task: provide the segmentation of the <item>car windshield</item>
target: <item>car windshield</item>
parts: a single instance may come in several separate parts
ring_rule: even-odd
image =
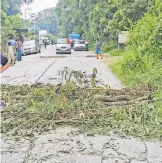
[[[67,43],[66,39],[59,39],[58,41],[57,39],[57,44],[67,44]]]
[[[35,44],[35,41],[33,40],[31,41],[25,41],[23,45],[26,46],[30,46]]]
[[[85,44],[85,41],[77,41],[77,44]]]

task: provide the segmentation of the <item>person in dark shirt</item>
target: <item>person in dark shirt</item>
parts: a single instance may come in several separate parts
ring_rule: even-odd
[[[1,59],[1,64],[0,73],[1,73],[7,69],[11,64],[12,59],[11,56],[7,59],[8,58],[1,53],[1,57],[0,55]]]
[[[45,39],[44,46],[45,44],[45,49],[46,49],[48,44],[46,40]]]

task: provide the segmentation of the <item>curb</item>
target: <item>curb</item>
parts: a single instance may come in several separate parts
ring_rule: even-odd
[[[40,56],[40,58],[65,58],[67,56]]]
[[[40,56],[40,58],[60,58],[73,57],[90,57],[88,58],[93,57],[97,57],[94,55],[88,55],[84,56]]]
[[[96,57],[96,55],[88,55],[85,57]]]

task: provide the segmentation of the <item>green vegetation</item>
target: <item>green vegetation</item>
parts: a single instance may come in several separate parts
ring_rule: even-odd
[[[122,77],[125,82],[130,83],[149,83],[155,85],[162,85],[162,36],[162,12],[161,14],[162,8],[162,2],[157,0],[156,3],[157,1],[155,8],[148,11],[137,23],[133,28],[131,32],[131,36],[127,50],[123,53],[123,57],[122,61],[114,67],[113,68],[113,69],[118,75]]]
[[[12,35],[16,35],[16,31],[13,29],[18,28],[25,28],[30,24],[22,19],[21,19],[19,15],[20,13],[20,8],[21,4],[25,1],[21,0],[1,0],[1,32],[1,46],[3,53],[6,49],[5,50],[6,45],[6,41],[7,41],[9,36]]]
[[[151,99],[139,102],[138,97],[143,97],[149,93],[153,93],[153,88],[151,88],[146,85],[142,85],[131,89],[121,90],[102,89],[98,87],[92,89],[88,87],[86,88],[80,88],[72,81],[66,83],[66,84],[56,87],[49,85],[18,86],[2,86],[2,98],[7,102],[7,106],[2,113],[2,119],[1,132],[6,134],[31,136],[36,133],[40,133],[54,128],[60,125],[72,125],[81,129],[79,131],[90,134],[108,134],[109,131],[113,131],[118,134],[122,135],[131,135],[137,137],[150,139],[154,138],[157,139],[161,139],[162,135],[161,126],[161,121],[159,117],[159,111],[155,108],[158,103],[155,104]],[[127,105],[117,106],[110,102],[105,102],[98,99],[98,95],[109,97],[116,97],[120,95],[128,95],[132,100],[136,98],[137,102]]]
[[[87,39],[91,42],[90,49],[98,36],[104,43],[104,47],[103,51],[119,57],[112,57],[118,59],[117,63],[113,60],[107,59],[110,64],[113,71],[128,87],[120,91],[107,88],[104,89],[96,86],[94,80],[91,80],[91,86],[86,86],[83,88],[78,87],[78,83],[83,79],[85,74],[79,74],[80,79],[74,82],[69,79],[66,83],[56,87],[49,85],[21,86],[2,86],[2,98],[7,102],[7,106],[2,113],[2,132],[5,133],[22,135],[23,134],[28,135],[47,130],[61,124],[71,124],[80,127],[81,131],[91,133],[106,133],[110,130],[123,135],[131,135],[144,138],[152,138],[161,139],[162,137],[162,81],[162,0],[145,0],[141,1],[137,0],[60,0],[56,8],[44,12],[42,16],[37,18],[38,27],[42,25],[41,22],[44,21],[45,25],[49,27],[50,19],[56,24],[59,22],[59,31],[52,27],[51,30],[59,32],[59,37],[64,37],[73,32],[81,33],[83,38]],[[2,41],[8,34],[13,32],[14,25],[21,25],[21,20],[16,16],[9,16],[5,13],[6,9],[3,3],[2,20]],[[117,49],[118,33],[125,30],[130,32],[130,38],[129,42],[124,49]],[[103,98],[116,97],[125,95],[130,97],[126,101],[117,99],[115,103],[104,101]],[[44,15],[49,12],[53,15],[51,19],[51,15]],[[102,98],[96,98],[101,95]],[[50,36],[55,39],[54,35]]]
[[[51,9],[47,9],[42,11],[37,14],[35,21],[36,23],[36,27],[37,31],[40,30],[48,30],[48,31],[51,35],[53,39],[54,35],[56,38],[59,29],[58,28],[58,17],[56,13],[55,8],[49,8]]]
[[[155,0],[144,0],[140,1],[134,0],[113,0],[115,1],[109,0],[59,0],[57,7],[57,11],[59,19],[60,31],[60,36],[63,37],[72,32],[81,33],[83,38],[87,39],[93,44],[97,37],[101,38],[104,43],[104,51],[107,51],[111,49],[117,48],[118,34],[121,31],[129,31],[132,27],[148,10],[148,9],[154,5]]]
[[[109,57],[105,60],[111,67],[114,73],[127,85],[131,87],[134,85],[138,85],[142,83],[148,85],[148,87],[157,87],[154,96],[161,98],[162,96],[162,0],[146,0],[142,1],[130,0],[132,1],[124,0],[113,0],[115,1],[107,0],[78,0],[74,2],[73,0],[65,0],[67,1],[60,0],[57,7],[57,11],[59,16],[59,20],[61,28],[60,35],[62,36],[67,34],[73,32],[81,33],[83,38],[87,39],[93,44],[96,37],[100,37],[104,43],[104,47],[103,52],[108,53],[109,51],[111,55],[115,56],[121,56],[120,59],[116,57],[117,62],[112,65],[112,63],[109,63],[115,57]],[[118,35],[120,31],[130,31],[130,38],[129,42],[124,49],[118,49]],[[157,112],[156,118],[162,120],[162,102],[155,102],[153,106],[153,110]],[[141,109],[147,108],[147,105],[138,107],[140,113],[142,114]],[[121,121],[121,123],[123,122],[122,117],[123,116],[119,116]],[[135,113],[131,110],[131,115]],[[128,115],[124,118],[129,119]]]
[[[113,55],[122,55],[123,57],[115,64],[111,67],[113,71],[122,81],[128,85],[133,85],[143,83],[147,84],[151,86],[156,86],[157,88],[155,95],[157,97],[161,98],[162,96],[162,3],[160,0],[156,0],[155,2],[155,6],[149,9],[147,13],[139,20],[138,21],[136,25],[134,25],[131,31],[130,40],[125,51],[125,52],[118,51],[116,52],[114,51]],[[154,110],[158,111],[157,117],[158,116],[160,120],[161,122],[162,120],[162,102],[161,102],[154,104]]]
[[[162,139],[161,122],[162,122],[159,115],[159,110],[155,108],[160,104],[161,98],[155,98],[157,93],[157,88],[152,86],[143,84],[130,88],[119,90],[112,90],[106,87],[104,88],[96,85],[96,69],[93,69],[93,74],[91,75],[76,71],[66,69],[60,72],[65,80],[65,84],[62,83],[57,86],[38,84],[30,86],[26,85],[20,86],[7,86],[2,85],[2,96],[8,105],[2,112],[2,127],[1,131],[6,134],[31,136],[36,133],[40,133],[54,128],[60,125],[72,125],[80,128],[80,132],[85,132],[89,134],[108,134],[109,131],[112,131],[123,136],[128,135],[134,136],[147,139]]]

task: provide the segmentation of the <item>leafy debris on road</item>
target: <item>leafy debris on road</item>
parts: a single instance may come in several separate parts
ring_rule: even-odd
[[[48,84],[47,85],[41,84],[16,86],[2,85],[2,98],[6,103],[6,108],[2,111],[1,132],[14,135],[32,135],[36,133],[41,133],[44,131],[52,129],[62,124],[80,127],[81,131],[89,133],[106,134],[111,130],[119,134],[136,136],[144,138],[156,138],[160,139],[162,137],[161,122],[159,114],[158,104],[161,103],[161,99],[155,99],[154,96],[157,88],[144,84],[139,85],[132,88],[127,88],[119,90],[113,90],[108,87],[98,86],[96,84],[96,74],[97,72],[94,68],[93,74],[87,76],[86,72],[76,71],[72,71],[66,68],[62,71],[62,76],[66,79],[66,83],[61,83],[56,86]],[[89,81],[85,84],[85,80]]]

